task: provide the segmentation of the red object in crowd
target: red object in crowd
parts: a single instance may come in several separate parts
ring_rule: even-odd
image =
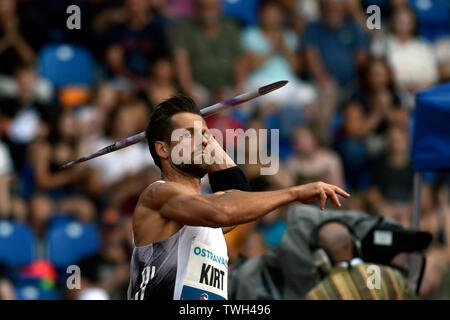
[[[28,265],[21,268],[19,272],[21,276],[29,278],[39,278],[49,280],[55,282],[57,279],[58,275],[56,270],[52,263],[46,260],[37,260],[32,263]]]

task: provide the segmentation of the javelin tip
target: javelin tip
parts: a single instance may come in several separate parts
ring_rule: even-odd
[[[286,80],[281,80],[283,81],[278,81],[264,86],[259,88],[258,91],[260,95],[264,95],[275,90],[280,88],[286,85],[289,82]]]

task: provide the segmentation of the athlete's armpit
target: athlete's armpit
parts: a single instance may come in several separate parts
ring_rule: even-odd
[[[238,226],[232,226],[230,227],[222,227],[223,234],[226,234],[231,231]]]

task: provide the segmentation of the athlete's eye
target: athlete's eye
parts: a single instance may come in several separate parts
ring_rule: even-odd
[[[183,134],[183,137],[191,137],[191,133],[187,130],[185,130]]]
[[[212,137],[212,135],[210,131],[208,130],[207,129],[204,133],[204,137],[208,140],[210,140]]]

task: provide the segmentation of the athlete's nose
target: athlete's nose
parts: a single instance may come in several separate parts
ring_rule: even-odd
[[[205,134],[202,137],[202,146],[205,147],[208,145],[210,138],[209,140],[209,135]]]

